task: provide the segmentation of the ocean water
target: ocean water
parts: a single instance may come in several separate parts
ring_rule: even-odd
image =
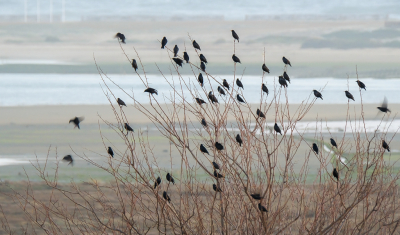
[[[60,105],[72,105],[86,104],[90,105],[103,104],[109,104],[106,95],[110,93],[106,89],[105,85],[98,74],[0,74],[0,106]],[[297,104],[314,97],[312,89],[321,90],[324,100],[318,100],[316,104],[343,104],[348,102],[343,91],[349,89],[355,98],[355,103],[360,103],[360,93],[355,79],[317,78],[292,78],[287,90],[288,101],[293,104]],[[381,104],[385,95],[390,103],[400,103],[400,79],[382,79],[366,78],[361,80],[366,84],[367,91],[361,90],[363,103]],[[109,77],[117,84],[128,93],[128,95],[106,78],[106,83],[113,93],[127,103],[134,103],[129,96],[133,96],[138,102],[149,103],[149,96],[143,92],[146,88],[136,74],[128,75],[111,75]],[[185,85],[181,90],[178,77],[167,76],[166,79],[158,75],[147,75],[149,86],[158,90],[157,100],[162,103],[170,103],[170,99],[173,94],[169,81],[190,102],[194,102],[194,98]],[[261,86],[262,80],[261,76],[243,76],[242,81],[245,90],[240,89],[239,92],[248,103],[259,103],[261,99]],[[274,89],[277,93],[280,88],[277,77],[264,77],[264,81],[269,89],[270,94],[262,102],[271,102],[274,96]],[[184,75],[183,78],[186,84],[191,85],[191,90],[198,89],[194,97],[199,97],[207,101],[207,97],[194,76]],[[218,84],[214,81],[209,82],[205,76],[205,92],[212,90],[217,94]],[[222,79],[226,79],[231,85],[234,79],[232,75],[216,77],[222,84]],[[286,98],[283,92],[280,98],[283,102]],[[217,96],[221,103],[226,98]],[[235,85],[235,95],[237,87]]]

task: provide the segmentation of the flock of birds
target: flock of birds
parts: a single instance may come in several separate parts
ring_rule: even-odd
[[[183,57],[178,56],[179,49],[176,44],[173,49],[174,57],[171,59],[181,68],[184,62],[189,63],[190,58],[186,51],[183,52]],[[287,58],[283,57],[282,58],[285,68],[283,75],[279,76],[278,81],[281,87],[287,88],[288,86],[287,82],[290,82],[290,76],[285,72],[288,65],[292,67],[291,63]],[[216,162],[211,162],[214,170],[214,176],[217,180],[217,185],[213,183],[213,190],[216,192],[222,192],[222,189],[220,188],[218,179],[224,178],[224,176],[219,172],[221,168]],[[222,95],[226,95],[224,88],[230,90],[230,85],[224,78],[222,83],[223,87],[218,86],[217,91]],[[204,73],[206,70],[207,58],[202,54],[199,55],[200,63],[200,68]],[[83,121],[83,117],[76,117],[68,121],[80,129],[79,123]],[[385,98],[381,107],[377,107],[380,111],[385,113],[390,112],[387,106],[387,99]],[[215,96],[212,91],[209,91],[208,96],[211,103],[218,103],[218,100]],[[126,37],[121,33],[117,33],[115,37],[125,44]],[[149,87],[143,91],[146,92],[158,95],[158,90]],[[204,81],[202,73],[200,72],[197,78],[198,81],[203,88],[204,85]],[[200,45],[193,39],[192,44],[196,51],[201,51]],[[282,136],[282,131],[276,122],[274,126],[274,131]],[[210,155],[206,147],[202,144],[200,144],[200,150],[202,153]],[[174,184],[175,183],[174,179],[170,173],[167,173],[166,177],[167,181]],[[161,41],[161,49],[164,49],[168,41],[166,37],[163,37]],[[217,141],[214,146],[219,151],[224,150],[224,146]],[[249,195],[256,200],[260,200],[264,198],[258,193]],[[128,123],[124,123],[124,127],[127,133],[135,131],[130,127]],[[323,100],[321,92],[313,89],[314,96]],[[390,148],[386,142],[382,139],[382,147],[390,153]],[[335,167],[332,174],[336,179],[338,183],[339,180],[339,173]],[[344,91],[347,98],[355,101],[354,97],[348,90]],[[265,63],[261,66],[263,73],[271,73]],[[266,85],[262,82],[261,90],[268,95],[269,91]],[[240,134],[237,134],[235,139],[241,147],[243,142],[240,135]],[[161,184],[161,179],[159,176],[154,183],[154,190]],[[235,31],[231,30],[234,41],[239,42],[239,37]],[[319,151],[317,144],[313,142],[312,147],[313,151],[318,155]],[[163,198],[169,202],[171,201],[170,197],[166,191],[163,191]],[[358,80],[357,83],[360,89],[364,89],[366,92],[366,87],[364,83]],[[63,159],[71,164],[73,161],[71,155],[67,155]],[[118,97],[117,102],[120,107],[126,106],[125,102]],[[258,202],[258,209],[262,212],[267,212],[267,209]],[[194,98],[199,105],[206,104],[205,100],[198,98]],[[232,60],[236,63],[241,63],[240,59],[233,53]],[[132,59],[131,65],[136,71],[138,67],[136,60]],[[257,116],[260,118],[265,118],[264,114],[261,110],[257,109]],[[236,83],[237,87],[244,89],[242,82],[237,78]],[[114,153],[111,147],[108,147],[107,153],[112,157],[114,157]],[[246,103],[238,93],[236,98],[239,103]],[[336,148],[338,147],[334,139],[330,138],[331,145]],[[207,121],[203,118],[200,123],[205,127],[207,127]]]

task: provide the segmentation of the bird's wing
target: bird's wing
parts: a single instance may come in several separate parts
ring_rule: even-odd
[[[81,123],[85,118],[83,115],[82,117],[78,117],[78,119]]]
[[[384,100],[382,104],[382,107],[387,108],[388,104],[388,102],[386,97],[385,95]]]

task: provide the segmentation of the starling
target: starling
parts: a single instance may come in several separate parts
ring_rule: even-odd
[[[313,90],[314,94],[316,98],[321,98],[319,99],[323,100],[322,94],[318,91],[317,90]]]
[[[125,44],[125,38],[124,34],[118,32],[115,36],[115,38],[119,38],[117,39],[121,40],[121,42]]]
[[[211,101],[213,103],[218,103],[218,101],[216,97],[212,94],[212,91],[210,91],[208,95],[208,97]]]
[[[282,135],[281,130],[278,125],[279,124],[275,123],[274,128],[274,130],[278,133]]]
[[[171,201],[171,200],[166,191],[164,191],[163,194],[163,198],[169,202]]]
[[[265,62],[262,66],[262,68],[263,72],[270,73],[270,71],[266,65],[265,66]]]
[[[201,124],[205,127],[207,127],[207,124],[204,118],[201,120]]]
[[[164,48],[168,41],[166,38],[167,37],[163,37],[163,38],[161,42],[161,49],[165,49]]]
[[[219,86],[218,85],[217,91],[218,89],[218,92],[222,95],[226,95],[224,89]]]
[[[198,78],[198,80],[202,87],[203,87],[204,84],[202,83],[204,82],[202,73],[199,73]]]
[[[72,122],[75,126],[74,128],[78,127],[78,129],[80,129],[80,125],[79,127],[80,121],[81,123],[84,119],[84,117],[76,117],[72,119],[68,122],[70,123]]]
[[[234,54],[232,56],[233,61],[237,63],[241,63],[240,59]]]
[[[214,168],[219,170],[220,169],[219,165],[215,162],[212,162]]]
[[[172,58],[177,65],[181,67],[182,67],[183,63],[183,60],[179,58]]]
[[[337,148],[337,145],[334,139],[332,138],[330,138],[330,141],[332,146]]]
[[[215,146],[217,149],[218,150],[220,151],[224,149],[223,145],[218,142],[217,143],[216,141]]]
[[[156,89],[152,88],[147,88],[147,89],[143,91],[146,92],[147,92],[151,94],[155,94],[158,95],[158,91]]]
[[[166,178],[168,181],[173,183],[174,185],[174,180],[172,176],[168,173],[167,172]]]
[[[288,85],[286,82],[286,81],[283,76],[279,76],[279,82],[281,86],[282,88],[282,86],[287,87]]]
[[[111,147],[108,147],[107,153],[111,156],[114,157],[114,153]]]
[[[237,86],[243,89],[244,89],[242,82],[237,78],[236,82]]]
[[[389,153],[390,151],[389,145],[384,141],[386,140],[382,140],[382,147],[388,151]]]
[[[134,132],[133,128],[131,127],[130,126],[128,123],[124,123],[124,127],[127,131],[127,132],[131,131]]]
[[[227,79],[223,79],[223,86],[227,88],[229,91],[230,87],[227,81],[225,80]]]
[[[256,112],[258,117],[265,118],[265,116],[262,111],[261,112],[258,108],[257,111],[258,112]]]
[[[68,155],[64,156],[62,160],[68,162],[69,162],[68,165],[71,164],[73,164],[73,159],[71,155]]]
[[[158,177],[155,182],[154,184],[154,188],[155,190],[157,186],[160,185],[161,181],[161,179],[162,178]]]
[[[200,105],[202,104],[206,104],[207,103],[203,100],[199,98],[195,98],[197,103]]]
[[[268,212],[268,211],[265,207],[261,205],[261,203],[258,204],[258,209],[262,212]]]
[[[366,89],[366,87],[364,83],[358,80],[356,81],[358,85],[361,89],[367,90]]]
[[[126,106],[125,102],[119,98],[117,100],[118,105],[122,106]]]
[[[217,178],[224,178],[224,176],[222,174],[218,173],[214,170],[214,176]]]
[[[206,66],[205,66],[204,62],[201,62],[200,67],[203,72],[207,72],[204,70],[206,70]]]
[[[137,63],[135,59],[132,59],[132,63],[131,64],[132,66],[135,70],[136,72],[138,68]]]
[[[213,190],[217,192],[222,192],[221,188],[219,187],[216,186],[218,185],[213,184]]]
[[[205,148],[203,144],[201,144],[200,147],[200,151],[204,153],[207,153],[209,156],[209,153],[206,148]]]
[[[337,170],[336,169],[335,167],[333,170],[333,175],[338,181],[339,179],[339,174]]]
[[[289,60],[284,57],[282,59],[284,64],[286,65],[290,65],[291,67],[291,64]]]
[[[241,97],[238,93],[237,96],[238,97],[236,97],[238,101],[242,103],[246,103]]]
[[[351,100],[355,101],[353,96],[350,92],[346,91],[345,90],[345,94],[348,99],[353,99]]]
[[[239,37],[235,31],[233,30],[231,30],[233,38],[237,40],[239,43]]]
[[[318,151],[318,147],[316,143],[313,143],[312,147],[314,152],[317,154],[318,154],[319,150]]]
[[[239,144],[241,146],[243,142],[242,141],[241,136],[238,134],[237,133],[236,140]]]
[[[205,56],[202,54],[199,55],[200,60],[206,64],[207,64],[207,60]]]
[[[285,73],[284,71],[283,76],[287,82],[288,81],[290,84],[290,78],[286,72]]]
[[[189,56],[186,51],[184,52],[183,53],[183,57],[187,64],[188,62],[189,64]]]
[[[384,100],[381,106],[382,107],[376,107],[381,111],[385,113],[390,112],[392,112],[386,107],[388,106],[388,102],[386,97],[384,97]]]
[[[258,200],[260,200],[264,198],[265,197],[261,197],[261,195],[257,193],[258,194],[252,194],[250,195],[253,199]]]
[[[192,44],[195,49],[197,49],[201,51],[199,44],[194,40],[193,40]]]
[[[173,49],[174,55],[174,57],[178,57],[177,56],[179,49],[177,45],[175,45]]]
[[[265,84],[262,84],[262,91],[266,93],[268,96],[269,92],[268,89]]]

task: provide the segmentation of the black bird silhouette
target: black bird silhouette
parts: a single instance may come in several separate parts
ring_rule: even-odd
[[[351,100],[355,101],[353,96],[350,92],[346,91],[345,90],[345,94],[348,99],[353,99]]]
[[[161,49],[165,49],[164,48],[168,41],[166,37],[163,37],[162,41],[161,42]]]
[[[189,56],[186,51],[184,52],[183,53],[183,57],[187,64],[188,62],[189,64]]]
[[[219,187],[216,186],[218,185],[213,184],[213,190],[217,192],[222,192],[221,188]]]
[[[220,151],[224,149],[223,145],[218,142],[217,143],[216,141],[215,146],[217,149],[218,150]]]
[[[257,193],[258,194],[252,194],[250,195],[253,199],[258,200],[260,200],[264,198],[265,197],[261,197],[261,195]]]
[[[224,178],[224,176],[222,174],[218,173],[214,170],[214,176],[217,178]]]
[[[288,83],[287,85],[286,81],[283,76],[279,76],[279,82],[282,88],[282,86],[287,87],[288,87]]]
[[[382,147],[388,151],[389,153],[390,151],[389,145],[384,141],[386,140],[382,140]]]
[[[283,57],[282,59],[284,64],[286,65],[290,65],[291,67],[291,64],[289,60],[287,58]]]
[[[179,49],[177,45],[175,45],[173,49],[174,55],[174,57],[176,57],[178,53]]]
[[[146,92],[147,92],[151,94],[155,94],[158,95],[158,91],[156,89],[152,88],[147,88],[147,89],[143,91]]]
[[[160,185],[161,181],[161,179],[162,178],[158,177],[155,182],[154,184],[154,188],[155,190],[157,186]]]
[[[204,83],[203,85],[204,81],[202,73],[199,73],[198,78],[198,80],[202,87],[203,87]]]
[[[196,102],[200,105],[202,104],[206,104],[207,103],[203,100],[199,98],[195,98]]]
[[[224,91],[224,89],[219,86],[218,87],[217,89],[218,91],[221,95],[226,95]]]
[[[367,90],[366,89],[366,87],[364,83],[358,80],[356,81],[358,85],[361,89]]]
[[[204,70],[206,70],[206,66],[205,66],[204,62],[201,62],[200,67],[203,72],[207,72]]]
[[[239,43],[239,37],[235,31],[233,30],[231,30],[233,38],[237,40]]]
[[[181,67],[182,67],[183,63],[183,60],[179,58],[172,58],[177,65]]]
[[[114,153],[111,147],[108,147],[107,153],[113,157],[114,157]]]
[[[166,178],[168,181],[173,183],[174,184],[175,183],[173,177],[168,173],[167,172]]]
[[[201,144],[200,147],[200,151],[204,153],[207,153],[209,156],[209,153],[206,148],[205,148],[203,144]]]
[[[122,106],[126,106],[125,102],[119,98],[117,98],[117,101],[118,105]]]
[[[267,73],[271,73],[270,72],[269,68],[265,65],[265,62],[262,66],[262,70]]]
[[[313,90],[315,97],[320,98],[322,101],[323,99],[322,94],[318,91],[317,90]]]
[[[166,191],[164,191],[163,194],[163,198],[169,202],[171,201],[171,200]]]
[[[219,170],[220,169],[219,165],[215,162],[212,162],[214,168]]]
[[[84,119],[84,117],[76,117],[74,118],[69,120],[69,123],[73,122],[71,123],[73,123],[75,127],[74,128],[78,127],[78,129],[80,129],[80,125],[79,127],[80,121],[81,123]]]
[[[318,147],[316,143],[313,143],[312,147],[314,152],[317,154],[318,154],[319,150],[318,151]]]
[[[218,103],[218,100],[217,99],[213,94],[211,90],[208,95],[208,97],[212,103]]]
[[[268,89],[265,84],[262,84],[262,91],[266,93],[268,96],[269,92]]]
[[[202,54],[200,54],[199,57],[201,61],[207,64],[208,63],[206,57]]]
[[[330,138],[330,141],[332,146],[337,148],[337,145],[334,139],[332,138]]]
[[[237,78],[236,82],[237,86],[242,88],[243,90],[244,88],[242,82]]]
[[[288,81],[290,84],[290,78],[286,72],[285,73],[284,71],[283,76],[287,82]]]
[[[333,171],[333,173],[332,173],[334,177],[338,180],[339,180],[339,174],[336,168],[334,168]]]
[[[133,128],[131,127],[130,126],[128,123],[124,123],[124,127],[127,131],[127,133],[130,131],[134,132]]]
[[[199,44],[194,40],[193,40],[192,44],[195,49],[197,49],[201,51]]]
[[[376,107],[381,111],[385,113],[390,112],[391,112],[389,108],[388,110],[388,102],[386,97],[384,97],[384,100],[381,106],[382,107]]]
[[[73,164],[73,159],[71,155],[67,155],[65,156],[64,156],[62,160],[68,162],[69,162],[68,165]]]
[[[232,56],[233,61],[237,63],[241,63],[240,59],[234,54]]]
[[[241,136],[238,134],[237,133],[236,140],[239,144],[241,146],[243,142],[242,141]]]
[[[258,108],[257,111],[258,112],[256,112],[258,117],[265,118],[265,116],[262,111],[261,112]]]
[[[137,63],[135,59],[132,59],[132,64],[131,62],[132,67],[136,70],[134,71],[137,71],[138,67]]]
[[[268,212],[268,211],[265,207],[261,205],[261,203],[258,204],[258,209],[262,212]]]
[[[229,91],[230,87],[227,81],[225,80],[227,79],[223,79],[223,86],[227,88]]]
[[[236,97],[238,101],[242,103],[247,103],[242,99],[244,98],[240,98],[242,97],[238,94],[237,93],[237,97]]]
[[[278,123],[275,123],[274,128],[274,130],[278,133],[282,135],[281,130],[277,124]]]
[[[201,120],[201,124],[205,127],[207,127],[207,124],[204,118]]]
[[[117,39],[121,40],[121,42],[125,44],[125,38],[124,34],[118,32],[115,36],[115,38],[119,38]]]

